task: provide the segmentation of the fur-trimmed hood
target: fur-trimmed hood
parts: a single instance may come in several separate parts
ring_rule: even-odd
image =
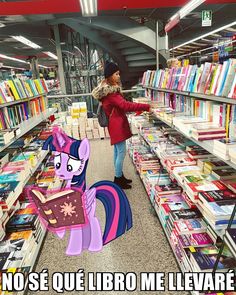
[[[92,97],[93,95],[94,99],[101,100],[101,99],[109,94],[114,93],[120,93],[122,89],[121,90],[121,86],[111,86],[107,84],[100,83],[92,92]]]

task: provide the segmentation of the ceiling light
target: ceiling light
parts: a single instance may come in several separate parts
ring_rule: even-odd
[[[11,57],[1,54],[0,53],[0,58],[2,58],[11,60],[23,63],[29,64],[30,63],[23,60]]]
[[[189,1],[184,7],[179,10],[180,19],[184,18],[184,17],[195,9],[199,6],[204,2],[206,1],[204,0],[193,0]]]
[[[41,47],[35,43],[33,42],[32,42],[26,38],[22,36],[11,36],[11,37],[24,44],[29,46],[30,47],[34,48],[35,49],[40,49]]]
[[[58,58],[56,55],[50,52],[44,52],[45,54],[52,58],[57,60]]]
[[[93,16],[97,16],[97,0],[80,0],[80,4],[82,13],[82,16],[89,17]]]
[[[24,68],[16,67],[12,66],[2,65],[3,68],[18,69],[21,70],[27,70]]]
[[[178,48],[188,44],[196,41],[206,37],[220,31],[232,26],[236,25],[236,21],[233,22],[227,25],[221,27],[210,32],[197,37],[181,44],[170,49],[170,51],[171,51]]]
[[[38,66],[44,68],[48,69],[49,67],[42,65],[38,64]]]
[[[204,2],[206,1],[204,0],[191,0],[176,13],[170,18],[166,26],[165,27],[165,32],[167,32],[171,30],[174,26],[176,26],[180,19],[184,18],[184,17],[190,13]]]

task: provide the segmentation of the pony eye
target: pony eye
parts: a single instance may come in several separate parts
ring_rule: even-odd
[[[73,168],[71,165],[67,165],[67,171],[70,172],[74,169]]]
[[[55,155],[54,161],[54,165],[56,169],[60,169],[61,165],[61,160],[60,153],[59,155]]]
[[[81,166],[81,161],[79,160],[74,159],[70,158],[69,159],[67,165],[67,171],[70,172],[75,172],[79,170]]]
[[[56,163],[56,166],[55,164],[56,169],[59,169],[61,167],[61,163]]]

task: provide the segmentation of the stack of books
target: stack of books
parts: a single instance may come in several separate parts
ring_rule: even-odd
[[[78,115],[70,115],[67,113],[59,113],[56,115],[56,119],[53,123],[53,125],[55,125],[59,126],[64,130],[66,134],[76,139],[80,139],[81,140],[85,138],[88,138],[89,140],[94,139],[100,139],[109,138],[109,133],[107,128],[103,128],[99,126],[98,119],[96,118],[87,118],[87,116],[81,116],[80,111],[81,111],[80,107],[79,110]]]
[[[200,124],[195,124],[190,133],[193,138],[199,141],[208,140],[218,139],[225,138],[226,136],[226,131],[224,127],[220,127],[214,124],[215,123],[211,123],[205,124],[207,123],[202,123]]]
[[[138,154],[137,157],[137,161],[136,163],[137,171],[141,174],[147,173],[145,172],[149,170],[155,171],[159,171],[160,167],[160,163],[158,158],[151,153],[147,154]]]
[[[226,163],[216,158],[207,158],[209,159],[204,158],[203,159],[199,159],[197,160],[197,164],[201,169],[203,173],[207,174],[211,174],[212,172],[213,171],[217,171],[229,167]]]
[[[191,115],[189,116],[182,115],[184,116],[178,116],[173,118],[173,122],[174,126],[180,130],[185,134],[190,137],[193,126],[195,126],[195,124],[204,123],[205,123],[209,122],[201,117],[196,117]]]
[[[17,210],[7,223],[6,230],[7,232],[5,238],[0,243],[0,253],[1,259],[0,267],[1,271],[6,271],[12,268],[19,268],[27,266],[32,265],[34,257],[36,253],[38,247],[38,243],[41,238],[42,240],[43,233],[44,231],[40,223],[38,218],[35,214],[33,208],[27,208],[28,204],[25,204],[21,209]]]
[[[219,140],[214,140],[213,149],[214,154],[225,160],[230,160],[229,149],[236,147],[236,140],[232,139],[223,139]]]

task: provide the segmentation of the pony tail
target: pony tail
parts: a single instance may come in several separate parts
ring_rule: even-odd
[[[114,183],[110,181],[101,181],[94,184],[90,189],[96,188],[96,198],[100,200],[103,204],[105,208],[106,217],[106,221],[105,228],[103,236],[103,243],[104,245],[108,243],[122,235],[132,227],[132,214],[129,202],[125,193],[119,186]]]

